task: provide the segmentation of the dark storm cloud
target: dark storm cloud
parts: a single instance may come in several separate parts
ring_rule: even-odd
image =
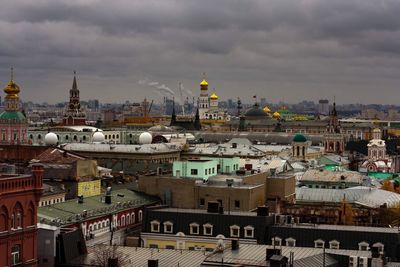
[[[77,69],[83,98],[98,98],[105,101],[137,100],[150,92],[152,97],[158,97],[156,93],[138,82],[146,77],[159,82],[175,90],[179,81],[197,94],[198,85],[202,72],[206,72],[211,85],[224,98],[238,96],[248,91],[248,99],[255,94],[266,97],[273,101],[284,100],[293,101],[331,97],[337,95],[338,100],[344,102],[397,102],[393,96],[398,94],[400,58],[400,1],[396,0],[230,0],[204,0],[200,1],[156,0],[137,1],[129,0],[104,1],[96,0],[57,1],[45,0],[20,0],[3,2],[0,11],[0,77],[4,85],[8,78],[9,66],[13,65],[20,83],[25,90],[22,95],[24,99],[43,100],[53,102],[66,100],[71,81],[72,70]]]

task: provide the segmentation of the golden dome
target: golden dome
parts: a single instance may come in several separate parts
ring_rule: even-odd
[[[208,86],[208,82],[204,79],[203,79],[200,84],[200,86]]]
[[[280,113],[276,111],[276,112],[273,113],[273,118],[279,119],[281,117]]]
[[[271,111],[268,106],[265,106],[263,109],[264,112],[266,113],[270,113]]]
[[[218,97],[214,92],[210,97],[211,100],[217,100],[218,98]]]
[[[20,91],[20,87],[15,83],[13,79],[11,79],[7,86],[4,89],[4,91],[7,95],[7,97],[18,97],[18,95]]]

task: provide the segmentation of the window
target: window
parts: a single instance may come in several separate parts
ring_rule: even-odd
[[[199,233],[199,224],[195,223],[191,223],[190,226],[190,234],[193,235],[198,235]]]
[[[282,239],[279,237],[273,237],[272,240],[272,245],[275,246],[281,246],[282,242]]]
[[[149,248],[158,248],[158,245],[156,244],[149,244]]]
[[[324,248],[325,246],[325,241],[321,239],[316,240],[314,241],[315,247],[316,248]]]
[[[296,245],[296,240],[294,238],[290,237],[288,238],[286,238],[285,241],[286,242],[286,246],[291,247],[295,247]]]
[[[168,249],[174,249],[176,248],[172,245],[166,245],[165,248]]]
[[[205,199],[204,198],[200,198],[200,206],[204,206],[205,204]]]
[[[230,225],[230,236],[233,237],[240,237],[240,226],[236,225],[232,225],[231,227]]]
[[[138,217],[139,222],[141,222],[143,218],[143,211],[141,210],[139,210]]]
[[[173,233],[173,223],[169,221],[167,221],[163,223],[164,227],[164,233]]]
[[[198,174],[198,170],[196,169],[191,169],[191,175],[197,175]]]
[[[385,251],[384,250],[384,244],[383,244],[379,242],[375,243],[371,246],[374,247],[378,247],[378,251],[381,252]]]
[[[332,240],[330,241],[329,242],[329,248],[332,249],[339,249],[340,247],[340,242],[339,242],[336,240]]]
[[[254,227],[249,225],[245,227],[244,228],[244,237],[247,238],[254,238]]]
[[[156,220],[150,222],[151,226],[151,232],[160,232],[160,222]]]
[[[357,245],[359,245],[359,250],[364,251],[370,250],[369,249],[369,243],[368,243],[364,241],[362,242],[361,242]]]
[[[12,247],[11,254],[11,261],[12,265],[18,265],[20,262],[20,247],[21,249],[20,245],[16,245]]]
[[[234,203],[236,209],[239,209],[240,207],[240,200],[235,200]]]
[[[208,173],[208,169],[205,169],[205,175],[209,174]]]
[[[203,227],[203,234],[206,235],[212,236],[213,232],[213,225],[212,225],[208,223],[206,224],[204,224]]]

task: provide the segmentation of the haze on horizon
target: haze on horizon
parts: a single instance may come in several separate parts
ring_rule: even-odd
[[[267,98],[268,102],[330,99],[335,95],[338,103],[370,103],[397,104],[400,97],[399,89],[400,81],[400,1],[396,0],[224,0],[184,0],[148,0],[144,1],[130,0],[69,0],[3,1],[0,11],[0,86],[6,86],[10,76],[10,66],[14,67],[16,81],[22,88],[21,96],[24,101],[48,102],[53,103],[68,100],[68,91],[72,86],[73,70],[77,71],[81,99],[98,99],[104,102],[140,101],[145,97],[159,99],[168,93],[155,87],[170,88],[178,95],[178,83],[182,82],[187,96],[199,94],[199,85],[204,71],[211,88],[215,88],[221,100],[239,97],[249,102],[253,95]]]

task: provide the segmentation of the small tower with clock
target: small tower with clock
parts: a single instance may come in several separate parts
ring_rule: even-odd
[[[86,115],[80,104],[80,98],[76,80],[76,73],[74,70],[74,75],[72,88],[70,90],[70,100],[63,117],[63,125],[67,126],[86,125]]]

